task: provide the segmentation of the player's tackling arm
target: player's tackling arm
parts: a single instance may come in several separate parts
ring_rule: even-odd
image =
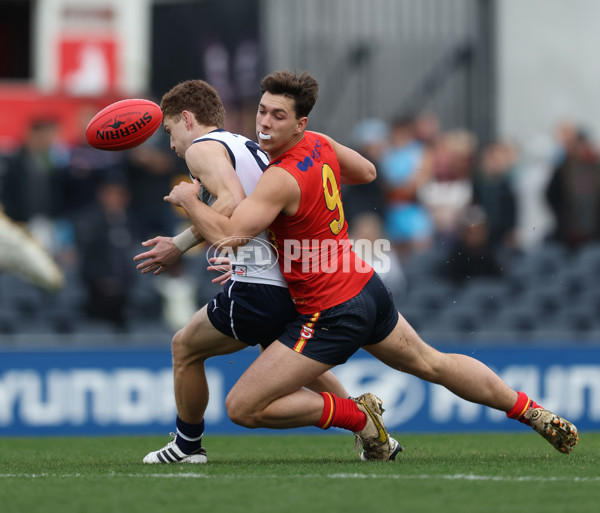
[[[318,134],[328,140],[332,145],[337,157],[340,166],[341,180],[343,184],[362,184],[372,182],[376,177],[376,169],[374,164],[356,151],[346,146],[339,143],[325,134],[320,133]]]
[[[236,206],[244,199],[245,193],[225,148],[221,143],[214,141],[203,141],[191,145],[187,151],[185,157],[190,174],[199,180],[205,189],[216,199],[210,208],[227,216],[231,215]],[[200,233],[192,226],[174,237],[159,237],[146,241],[141,244],[152,249],[135,256],[134,261],[142,261],[136,268],[143,273],[153,272],[158,275],[179,259],[182,254],[204,240]]]
[[[245,193],[224,145],[216,141],[203,141],[191,145],[185,155],[186,163],[191,174],[201,182],[203,186],[215,199],[211,206],[213,210],[229,217],[235,208],[245,197]],[[174,245],[183,253],[205,240],[193,225],[189,228],[173,238]]]
[[[236,207],[230,218],[219,213],[200,202],[194,200],[200,185],[196,183],[182,182],[174,188],[165,200],[184,209],[196,229],[211,244],[227,238],[236,238],[229,246],[236,247],[245,243],[244,238],[248,238],[258,235],[269,226],[280,213],[291,215],[297,210],[300,199],[300,189],[296,181],[289,173],[279,168],[274,167],[268,169],[259,180],[254,191]]]

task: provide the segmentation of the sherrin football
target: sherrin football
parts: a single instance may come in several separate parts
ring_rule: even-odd
[[[135,147],[143,143],[160,127],[162,120],[162,112],[159,105],[149,100],[143,99],[125,99],[111,104],[100,111],[92,118],[86,129],[86,139],[91,146],[98,149],[112,151],[123,150]]]

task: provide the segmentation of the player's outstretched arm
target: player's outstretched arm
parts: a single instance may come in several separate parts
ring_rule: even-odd
[[[340,165],[341,180],[343,184],[362,184],[372,182],[376,177],[376,169],[374,164],[356,151],[346,146],[339,143],[327,135],[320,133],[320,135],[328,140],[332,144]]]
[[[240,202],[246,197],[242,186],[222,144],[212,141],[205,141],[191,146],[185,154],[186,162],[191,174],[201,182],[206,190],[216,199],[210,208],[225,215],[229,216]],[[159,237],[143,242],[142,245],[151,249],[135,256],[133,260],[140,263],[135,267],[144,274],[152,272],[156,275],[160,274],[173,264],[179,260],[184,253],[204,240],[193,226],[174,237]]]
[[[153,272],[157,275],[165,271],[167,267],[173,264],[179,260],[183,253],[173,241],[173,237],[167,237],[159,236],[148,240],[141,243],[143,247],[150,248],[146,251],[138,254],[133,258],[134,262],[141,262],[135,267],[143,274]]]

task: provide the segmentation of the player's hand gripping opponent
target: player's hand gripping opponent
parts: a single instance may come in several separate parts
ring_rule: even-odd
[[[189,198],[198,197],[201,191],[201,185],[199,181],[194,178],[192,182],[182,181],[171,190],[168,196],[164,196],[164,200],[176,206],[181,206],[184,199]]]
[[[211,282],[215,284],[219,283],[223,285],[231,278],[232,272],[232,268],[230,259],[226,257],[210,257],[208,260],[211,265],[207,267],[207,271],[215,271],[219,273],[217,277],[212,279]]]

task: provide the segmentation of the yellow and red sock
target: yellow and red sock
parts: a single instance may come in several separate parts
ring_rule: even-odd
[[[537,408],[542,407],[527,396],[524,392],[518,391],[518,397],[516,402],[512,409],[506,412],[507,417],[513,419],[517,420],[527,425],[530,425],[530,422],[524,416],[525,412],[530,408]]]
[[[347,429],[354,432],[360,431],[366,426],[366,416],[363,412],[359,410],[355,402],[351,399],[338,398],[335,394],[326,392],[319,392],[322,396],[324,400],[324,408],[322,416],[316,427],[327,429],[332,426]]]

